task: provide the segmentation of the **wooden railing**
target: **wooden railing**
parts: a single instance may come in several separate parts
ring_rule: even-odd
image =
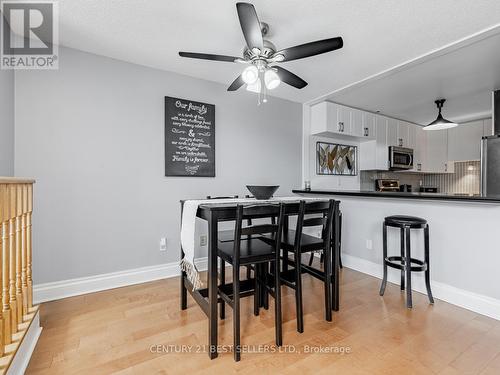
[[[4,373],[8,368],[20,345],[28,328],[38,309],[33,306],[32,297],[32,223],[33,201],[33,180],[0,177],[0,282],[1,300],[0,323],[0,373]]]

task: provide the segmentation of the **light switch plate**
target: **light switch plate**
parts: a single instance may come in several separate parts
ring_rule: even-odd
[[[200,246],[207,246],[207,236],[205,235],[201,235],[200,238]]]
[[[161,238],[160,241],[160,251],[166,251],[167,245],[166,247],[167,242],[167,239],[165,238]]]

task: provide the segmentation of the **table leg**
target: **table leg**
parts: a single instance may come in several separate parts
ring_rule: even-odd
[[[183,270],[181,273],[180,284],[180,306],[181,310],[183,310],[187,309],[187,290],[185,284],[185,280],[186,274]],[[183,259],[185,255],[181,245],[181,260]],[[181,206],[181,222],[182,224],[183,203],[182,201]]]
[[[208,246],[208,282],[209,316],[209,356],[211,360],[218,356],[217,349],[218,323],[217,310],[218,302],[217,277],[218,279],[217,270],[217,252],[218,230],[218,221],[217,216],[213,213],[211,213],[208,222],[208,233],[209,237]]]
[[[333,261],[333,272],[332,270],[334,280],[333,281],[332,292],[333,290],[333,297],[332,306],[334,311],[339,311],[339,277],[340,271],[339,267],[340,251],[340,213],[339,202],[336,202],[335,206],[334,217],[335,219],[334,224],[334,228]]]

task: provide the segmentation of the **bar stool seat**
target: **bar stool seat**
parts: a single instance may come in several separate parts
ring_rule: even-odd
[[[388,226],[399,227],[407,225],[411,228],[423,228],[427,222],[425,219],[413,216],[397,215],[385,217],[385,221]]]
[[[406,283],[406,303],[408,308],[412,307],[411,271],[424,272],[425,276],[425,282],[429,301],[432,305],[434,302],[430,286],[429,251],[429,226],[426,220],[418,217],[402,215],[393,215],[385,218],[383,224],[383,279],[379,294],[383,297],[387,282],[387,267],[395,268],[401,270],[401,290],[405,290],[405,281]],[[410,237],[411,229],[423,229],[424,235],[424,260],[416,259],[411,257],[411,241]],[[387,227],[400,228],[400,256],[387,256]]]

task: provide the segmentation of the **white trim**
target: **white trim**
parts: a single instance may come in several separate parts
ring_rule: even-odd
[[[452,304],[475,312],[495,319],[500,320],[500,300],[454,287],[444,283],[432,280],[431,285],[433,297]],[[343,266],[375,277],[381,279],[383,271],[381,264],[376,263],[357,257],[342,253],[342,260]],[[423,276],[417,272],[412,275],[412,289],[418,292],[426,294],[425,282]],[[389,268],[388,277],[388,281],[397,284],[400,282],[400,272]]]
[[[39,314],[38,310],[36,314],[33,318],[33,320],[30,324],[29,328],[24,337],[9,367],[7,371],[7,375],[13,375],[24,374],[32,355],[42,330],[42,327],[40,327]]]
[[[179,276],[180,272],[179,261],[154,266],[150,266],[127,270],[79,278],[46,283],[34,285],[33,290],[33,294],[34,304],[95,292],[147,282]],[[195,259],[198,270],[203,271],[207,269],[207,257]]]

